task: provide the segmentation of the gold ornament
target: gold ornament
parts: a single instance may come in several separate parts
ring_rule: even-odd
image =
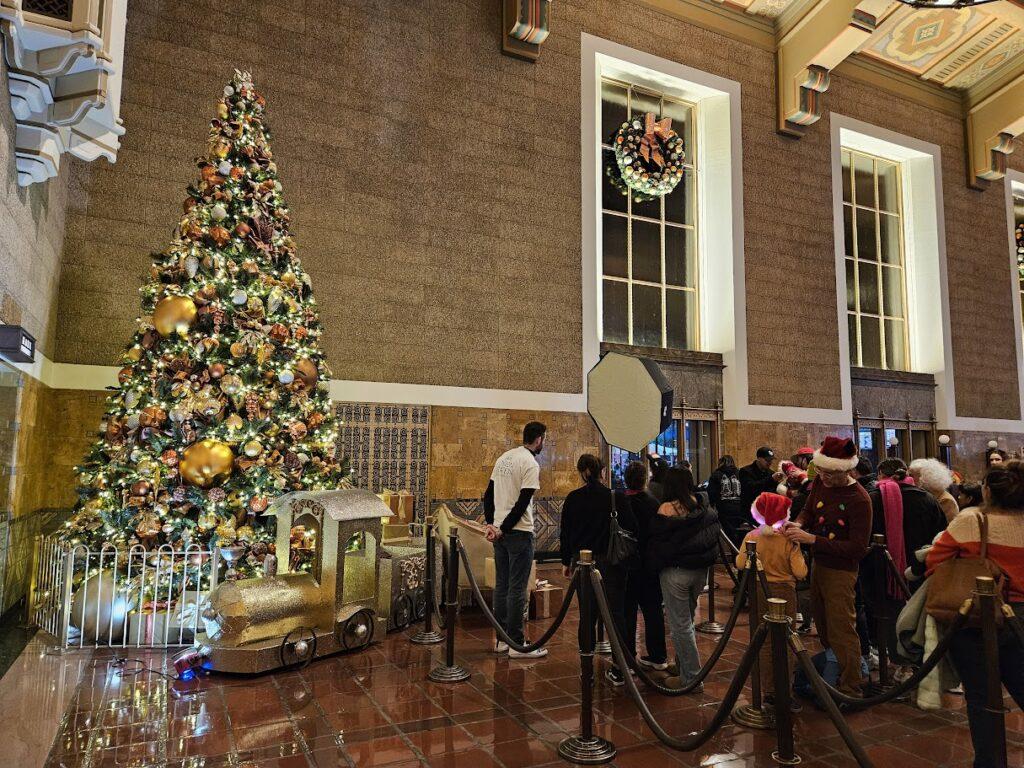
[[[259,455],[263,450],[262,444],[256,440],[251,440],[246,442],[243,448],[244,454],[248,457],[253,458]]]
[[[168,296],[158,303],[153,313],[153,325],[161,336],[167,337],[177,333],[183,334],[187,332],[197,316],[197,308],[194,301],[190,298],[185,296]]]
[[[234,457],[232,449],[225,443],[212,439],[205,439],[188,447],[182,455],[180,462],[180,475],[188,483],[203,488],[208,488],[228,478],[232,472]]]
[[[238,393],[243,388],[243,382],[239,376],[233,374],[229,374],[222,377],[220,381],[220,389],[227,395],[232,396]]]
[[[303,389],[312,389],[317,385],[318,379],[318,370],[316,364],[307,358],[301,358],[294,366],[295,383]]]
[[[241,428],[244,422],[238,414],[234,413],[227,417],[224,423],[227,428],[231,430],[235,430]]]
[[[161,426],[167,419],[167,412],[158,406],[148,406],[141,411],[140,418],[140,423],[142,426],[155,427]]]

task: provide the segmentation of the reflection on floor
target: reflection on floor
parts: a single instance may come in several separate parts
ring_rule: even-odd
[[[164,654],[133,652],[124,672],[108,667],[111,654],[97,651],[94,663],[78,655],[71,674],[82,673],[76,692],[68,697],[69,686],[54,686],[49,709],[67,710],[58,730],[33,714],[41,693],[33,690],[53,668],[42,669],[31,679],[27,667],[13,669],[3,682],[4,728],[58,734],[45,765],[101,768],[131,766],[282,768],[324,768],[338,766],[447,766],[523,768],[562,764],[555,751],[559,740],[579,729],[578,661],[574,612],[552,641],[547,659],[520,663],[489,653],[493,638],[478,613],[463,615],[457,637],[459,662],[474,672],[468,683],[443,685],[426,682],[426,674],[441,649],[412,646],[401,633],[363,653],[320,660],[303,670],[250,678],[215,676],[187,683],[171,682],[156,671],[170,668]],[[693,753],[676,753],[659,746],[623,690],[612,687],[602,676],[596,688],[597,732],[618,745],[617,767],[714,766],[729,768],[773,766],[774,734],[726,725],[707,745]],[[970,765],[972,753],[963,713],[953,710],[925,713],[904,704],[887,704],[848,717],[878,768],[909,768]],[[647,691],[650,707],[670,733],[682,735],[701,728],[713,715],[745,646],[747,631],[742,618],[733,640],[701,694],[667,699]],[[855,766],[828,720],[808,705],[796,718],[797,750],[809,768]],[[1014,710],[1007,718],[1011,765],[1024,765],[1024,716]],[[719,572],[720,621],[731,607],[728,576]],[[47,752],[37,750],[8,765],[42,765]],[[699,634],[702,657],[708,656],[716,638]],[[51,667],[69,657],[40,657]],[[26,698],[28,708],[12,706],[18,695]],[[37,639],[27,653],[39,654],[42,647]],[[548,622],[542,620],[532,629],[536,636]],[[556,579],[545,567],[541,576]]]

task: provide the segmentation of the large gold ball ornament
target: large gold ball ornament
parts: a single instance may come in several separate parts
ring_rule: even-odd
[[[316,364],[307,358],[302,358],[296,363],[294,368],[295,380],[303,389],[310,389],[316,387],[318,380],[318,370]]]
[[[203,488],[208,488],[226,479],[231,475],[234,458],[233,450],[226,444],[217,440],[205,439],[188,447],[182,455],[179,468],[181,476],[187,483]]]
[[[161,336],[167,337],[177,333],[186,333],[189,329],[197,316],[197,307],[191,298],[184,296],[170,296],[161,300],[156,306],[153,313],[153,325]]]

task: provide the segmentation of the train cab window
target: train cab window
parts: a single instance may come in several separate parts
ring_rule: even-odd
[[[319,560],[316,556],[318,548],[321,544],[321,532],[319,520],[311,514],[303,514],[295,520],[291,530],[289,553],[289,572],[311,573],[319,583],[320,578],[319,567]]]

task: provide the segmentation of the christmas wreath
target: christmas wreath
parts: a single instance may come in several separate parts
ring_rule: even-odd
[[[642,118],[635,116],[621,126],[611,139],[616,165],[607,167],[606,172],[612,184],[624,194],[631,194],[637,202],[651,201],[670,193],[682,179],[684,156],[683,139],[671,129],[671,117],[657,121],[653,113],[646,113]]]

